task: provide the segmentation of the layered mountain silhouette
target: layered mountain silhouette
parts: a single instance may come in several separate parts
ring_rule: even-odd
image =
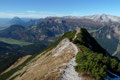
[[[5,29],[0,31],[0,36],[1,38],[12,39],[33,43],[31,45],[20,47],[22,46],[16,45],[12,45],[4,43],[5,45],[3,50],[2,44],[1,46],[0,44],[1,49],[0,60],[1,62],[0,67],[1,65],[0,73],[7,69],[8,68],[5,72],[9,72],[1,75],[3,75],[3,80],[9,77],[10,80],[10,77],[13,79],[17,76],[15,72],[19,71],[15,71],[25,64],[29,62],[33,57],[35,58],[35,56],[32,56],[29,58],[22,58],[21,57],[25,56],[26,55],[32,55],[36,53],[39,53],[51,44],[53,43],[52,47],[48,48],[45,52],[46,56],[45,54],[42,59],[46,57],[47,56],[51,56],[55,54],[54,56],[59,56],[58,52],[62,51],[58,49],[60,48],[61,49],[65,48],[68,52],[70,50],[71,52],[76,53],[79,56],[85,56],[83,55],[79,55],[76,52],[77,52],[77,50],[73,44],[78,48],[78,51],[83,49],[85,51],[89,51],[84,53],[90,53],[88,54],[84,54],[88,56],[93,56],[99,58],[99,56],[105,61],[109,61],[107,63],[109,62],[109,65],[106,65],[103,61],[99,61],[102,63],[102,66],[95,63],[96,65],[101,67],[107,75],[109,71],[116,74],[119,74],[119,70],[118,67],[119,65],[117,61],[113,59],[109,59],[112,56],[116,56],[114,57],[120,58],[119,41],[120,34],[119,33],[119,16],[118,18],[117,16],[118,20],[114,22],[112,15],[110,19],[110,15],[92,15],[94,16],[74,17],[70,16],[66,17],[48,17],[44,19],[41,19],[31,20],[23,25],[24,24],[18,24],[12,25],[9,27]],[[72,64],[75,64],[84,65],[79,63],[80,62],[72,63],[72,62],[77,59],[74,57],[75,58],[71,60],[71,55],[73,55],[74,54],[70,54],[69,59],[65,59],[67,60],[67,62],[66,66],[61,66],[67,68],[67,66],[69,65],[73,65],[72,66],[72,70],[77,70],[72,72],[77,75],[73,76],[75,77],[71,77],[69,75],[72,75],[74,74],[67,74],[69,72],[65,72],[65,71],[69,71],[69,68],[64,70],[65,75],[61,77],[62,72],[60,72],[60,76],[51,78],[49,79],[64,79],[62,80],[69,78],[66,76],[68,75],[70,79],[75,78],[77,80],[81,79],[82,78],[77,76],[81,73],[79,69],[81,69],[81,67]],[[83,76],[88,74],[90,79],[96,78],[96,76],[97,75],[100,79],[103,79],[103,74],[98,73],[95,75],[96,74],[88,73],[84,72],[86,73],[80,74]],[[9,67],[20,58],[21,58],[20,60],[20,62],[24,62],[23,64],[18,61],[19,66],[11,68],[14,70],[10,71],[7,70],[12,70]],[[86,30],[82,29],[83,34],[79,32],[82,30],[73,31],[76,29],[82,27],[86,28],[89,32],[90,32],[91,36],[89,34]],[[47,62],[52,64],[56,64],[50,62],[46,60],[42,60],[41,64],[42,66],[42,62],[46,61],[45,65],[42,67],[49,66],[50,64],[47,65]],[[59,37],[65,33],[64,36],[66,36],[64,41],[63,35],[60,39],[59,38]],[[26,72],[26,69],[21,71],[25,71],[24,73],[20,72],[21,76]],[[56,42],[57,43],[54,43],[58,38],[60,40]],[[106,68],[102,68],[104,63]],[[4,78],[6,75],[10,74],[8,77]],[[109,66],[113,66],[111,65],[116,65],[113,67],[106,67]],[[43,53],[39,54],[36,54],[41,56]],[[3,66],[4,62],[8,62],[5,65],[4,64]],[[87,64],[85,65],[84,66],[90,67]],[[19,79],[27,79],[22,77]],[[42,79],[48,79],[49,77],[44,78]],[[91,38],[92,35],[95,39]],[[93,70],[89,69],[87,71],[90,70],[90,72]],[[69,45],[69,41],[71,46],[71,48]],[[69,46],[71,49],[67,49]],[[91,53],[95,53],[95,55],[91,54]],[[100,53],[100,56],[96,55]],[[110,70],[108,71],[104,70],[106,69]],[[66,45],[65,47],[66,44],[68,46],[66,49]],[[77,34],[80,33],[79,35],[74,35]],[[57,46],[56,50],[52,50],[56,48]],[[53,59],[51,58],[50,58],[51,61]],[[88,61],[84,61],[87,62],[91,63]],[[108,60],[104,60],[104,58],[106,59]],[[69,64],[68,62],[69,60],[70,62]],[[54,75],[56,76],[56,72]],[[26,59],[27,59],[25,62],[24,61]],[[13,75],[14,73],[16,76]],[[97,42],[95,40],[96,38]],[[0,43],[3,44],[3,42]],[[67,52],[66,51],[65,56]],[[88,59],[88,58],[89,57],[85,58]],[[73,66],[77,66],[75,67],[73,67]],[[25,74],[28,75],[28,73]],[[72,32],[67,32],[70,31]],[[102,47],[99,46],[101,45]],[[50,52],[53,51],[52,53]],[[59,70],[58,73],[59,75]],[[18,78],[20,77],[19,75]],[[106,77],[105,75],[104,78]],[[82,77],[85,78],[87,77]],[[56,59],[52,58],[55,59],[52,62]]]
[[[13,25],[8,28],[1,31],[0,32],[0,37],[6,38],[10,38],[14,39],[19,40],[30,42],[35,42],[44,41],[48,42],[53,43],[58,37],[59,36],[65,32],[74,30],[81,27],[85,27],[99,43],[102,47],[106,49],[111,55],[116,56],[119,58],[119,36],[120,38],[119,29],[119,24],[120,23],[112,21],[117,18],[113,16],[109,15],[102,14],[104,15],[83,16],[85,17],[74,17],[70,16],[66,17],[48,17],[44,19],[41,19],[31,20],[24,25],[25,26],[17,25]],[[99,16],[101,17],[105,17],[105,19],[102,21],[97,20]],[[111,19],[112,23],[110,23],[105,20],[107,17],[107,19]],[[120,18],[118,17],[117,17],[118,19]],[[103,44],[106,43],[106,45]],[[110,18],[113,17],[112,19]],[[92,19],[89,19],[90,18]]]
[[[27,23],[27,27],[25,26],[21,26],[22,24],[20,25],[16,24],[11,26],[8,28],[1,31],[0,32],[0,37],[7,37],[19,40],[30,41],[28,42],[33,42],[41,40],[48,40],[48,38],[50,38],[49,40],[53,41],[52,40],[51,38],[55,37],[64,33],[65,32],[73,30],[77,29],[75,28],[83,27],[83,26],[87,28],[87,29],[91,28],[94,29],[99,28],[99,26],[103,24],[99,23],[94,23],[94,21],[78,20],[60,18],[44,18],[46,19],[31,20],[31,21]]]

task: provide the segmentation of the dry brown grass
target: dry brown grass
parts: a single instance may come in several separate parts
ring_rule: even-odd
[[[20,70],[14,74],[12,75],[14,76],[10,77],[11,78],[16,75],[25,72],[22,76],[18,76],[14,79],[17,80],[60,80],[61,74],[63,71],[61,70],[64,70],[66,68],[67,64],[66,65],[62,65],[69,62],[69,60],[75,56],[74,51],[74,50],[73,46],[69,45],[68,47],[63,50],[62,51],[59,56],[52,56],[54,55],[56,51],[53,53],[52,54],[53,50],[49,51],[43,55],[41,54],[37,56],[31,61],[26,65],[28,66],[26,66],[21,70]]]
[[[7,72],[15,68],[20,65],[32,55],[28,55],[26,56],[25,56],[19,59],[11,66],[2,73],[2,74]]]
[[[91,75],[91,73],[83,72],[78,74],[81,76],[82,80],[95,80]]]

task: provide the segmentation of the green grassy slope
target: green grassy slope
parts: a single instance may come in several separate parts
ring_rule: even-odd
[[[85,73],[83,74],[88,75],[96,80],[105,80],[103,79],[107,78],[108,73],[107,69],[108,70],[114,73],[119,75],[120,73],[120,64],[116,59],[111,57],[106,51],[106,50],[103,49],[95,40],[87,31],[86,29],[82,28],[81,28],[80,32],[77,36],[77,38],[73,42],[77,45],[80,50],[77,54],[76,56],[76,60],[77,66],[75,68],[76,71],[81,74],[81,73]]]
[[[0,41],[10,44],[16,44],[21,46],[28,45],[32,44],[33,43],[22,41],[21,41],[9,38],[4,38],[0,37]]]

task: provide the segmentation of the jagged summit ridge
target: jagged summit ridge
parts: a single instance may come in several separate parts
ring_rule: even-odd
[[[66,18],[79,19],[88,19],[93,21],[104,22],[115,22],[120,23],[120,17],[119,16],[115,16],[106,14],[94,14],[96,15],[84,16],[68,16],[64,18]]]

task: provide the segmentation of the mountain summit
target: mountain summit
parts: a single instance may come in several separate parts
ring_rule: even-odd
[[[99,15],[95,15],[82,17],[85,18],[90,19],[95,21],[106,22],[120,22],[120,17],[116,16],[109,15],[103,14]]]
[[[120,70],[118,66],[120,66],[116,60],[115,59],[111,59],[109,55],[95,40],[87,31],[86,29],[82,28],[81,29],[77,29],[77,30],[64,33],[62,37],[61,37],[53,44],[41,53],[39,54],[34,55],[27,59],[22,63],[16,67],[11,70],[8,71],[0,76],[0,79],[3,80],[7,80],[5,79],[12,80],[89,80],[94,80],[94,79],[98,80],[102,80],[108,77],[110,75],[108,74],[110,71],[116,73],[120,73]],[[107,72],[108,70],[109,72]]]
[[[97,15],[84,16],[69,16],[65,18],[67,18],[80,19],[86,19],[99,22],[115,22],[120,23],[120,17],[118,16],[109,15],[105,14],[95,14]]]
[[[18,17],[15,17],[8,22],[12,25],[17,24],[18,25],[22,25],[26,23]]]

